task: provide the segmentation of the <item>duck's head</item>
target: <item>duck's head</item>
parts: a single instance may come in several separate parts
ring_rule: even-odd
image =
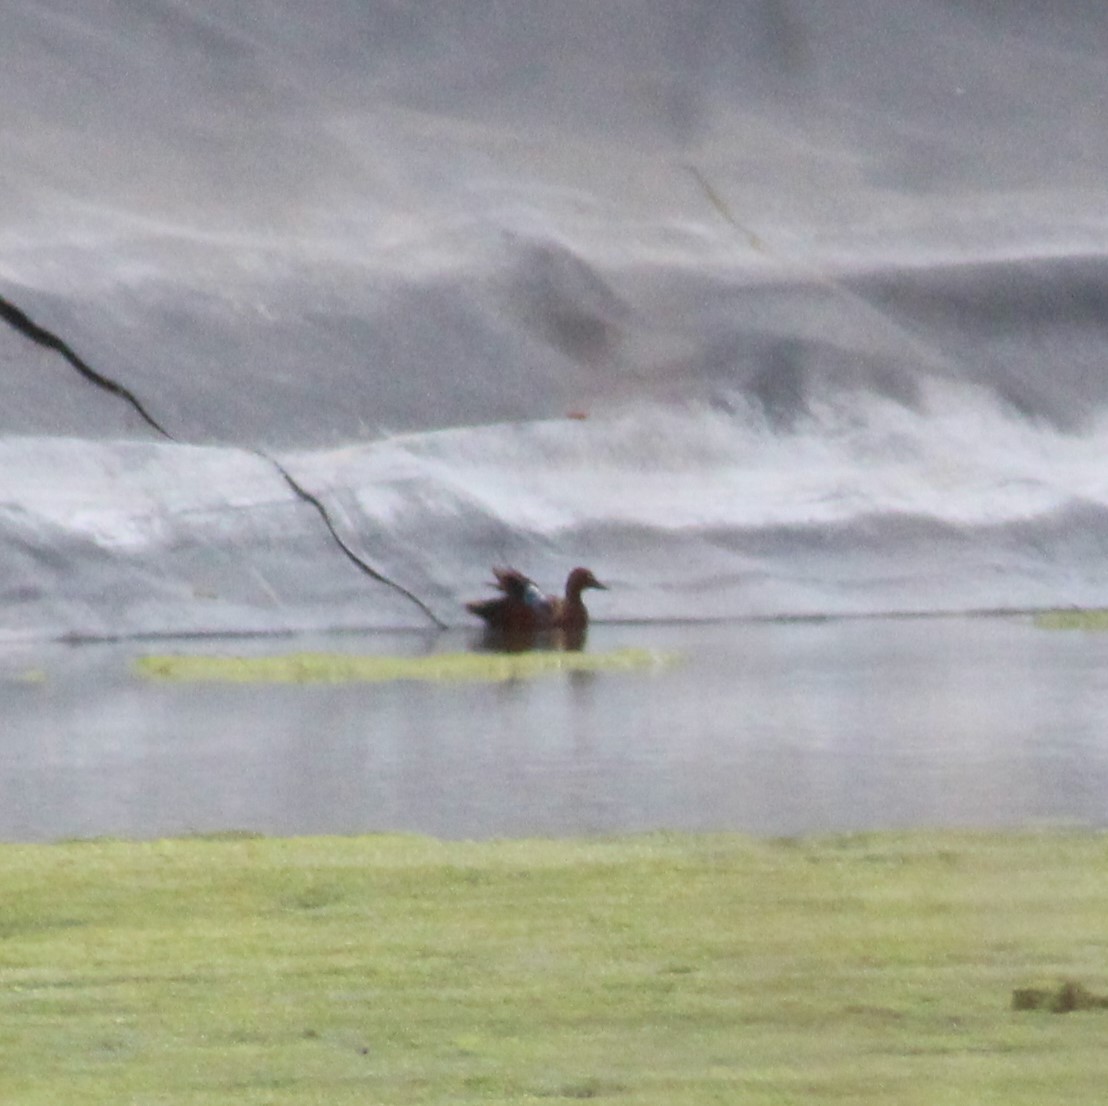
[[[567,579],[566,588],[567,594],[579,595],[584,589],[592,589],[607,590],[606,586],[597,579],[590,569],[582,567],[576,567],[570,573]]]

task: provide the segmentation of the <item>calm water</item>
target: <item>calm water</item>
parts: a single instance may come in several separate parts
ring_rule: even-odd
[[[139,653],[200,650],[197,644],[8,647],[0,656],[3,733],[0,739],[0,839],[27,841],[108,834],[140,837],[237,829],[283,834],[405,830],[453,838],[577,834],[662,828],[739,830],[772,835],[903,826],[1007,826],[1049,822],[1108,823],[1108,635],[1042,631],[1025,618],[876,620],[754,625],[594,627],[587,647],[594,652],[632,646],[679,652],[683,662],[654,670],[554,674],[508,684],[289,686],[164,685],[133,677],[129,664]],[[223,652],[282,652],[314,647],[356,652],[416,653],[465,649],[471,638],[455,634],[221,643]]]

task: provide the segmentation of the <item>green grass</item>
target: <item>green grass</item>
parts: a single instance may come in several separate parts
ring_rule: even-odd
[[[944,833],[760,842],[738,837],[654,835],[607,840],[456,843],[401,837],[270,839],[244,837],[0,847],[0,1102],[20,1104],[492,1103],[597,1100],[631,1104],[1030,1104],[1098,1101],[1103,1095],[1103,1051],[1108,1012],[1012,1011],[1013,990],[1070,977],[1098,994],[1108,989],[1108,839],[1088,833],[992,836]]]
[[[501,681],[522,679],[561,672],[640,669],[673,662],[674,657],[646,650],[629,648],[598,653],[535,650],[516,653],[447,653],[418,656],[365,655],[332,653],[301,653],[244,657],[196,654],[143,656],[134,662],[135,673],[148,679],[193,682],[333,683],[411,681]]]

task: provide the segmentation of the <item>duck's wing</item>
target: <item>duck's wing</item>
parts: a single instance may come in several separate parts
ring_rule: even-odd
[[[513,568],[501,566],[494,566],[492,570],[495,580],[495,586],[505,594],[522,600],[530,589],[537,588],[533,581],[520,571]]]
[[[510,601],[507,597],[503,596],[489,599],[467,602],[464,607],[470,612],[490,624],[497,624],[503,620],[508,610]]]

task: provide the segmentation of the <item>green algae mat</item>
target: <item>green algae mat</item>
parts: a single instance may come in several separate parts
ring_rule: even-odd
[[[594,1099],[619,1104],[1002,1103],[1006,1106],[1103,1100],[1108,985],[1108,838],[1082,832],[1001,836],[919,833],[765,842],[730,836],[655,835],[604,840],[451,843],[400,837],[269,840],[249,837],[0,847],[0,1102],[29,1106],[134,1103],[189,1106],[212,1104],[521,1103]]]
[[[565,672],[618,671],[656,667],[674,662],[673,656],[642,649],[627,648],[598,653],[546,651],[511,653],[448,653],[413,656],[368,655],[306,652],[263,656],[229,656],[194,654],[144,656],[133,663],[137,674],[148,679],[187,682],[272,683],[327,683],[416,681],[448,682],[517,680]]]
[[[1100,632],[1108,631],[1108,610],[1100,609],[1062,609],[1040,612],[1034,616],[1034,624],[1039,628],[1053,630],[1078,630]]]

